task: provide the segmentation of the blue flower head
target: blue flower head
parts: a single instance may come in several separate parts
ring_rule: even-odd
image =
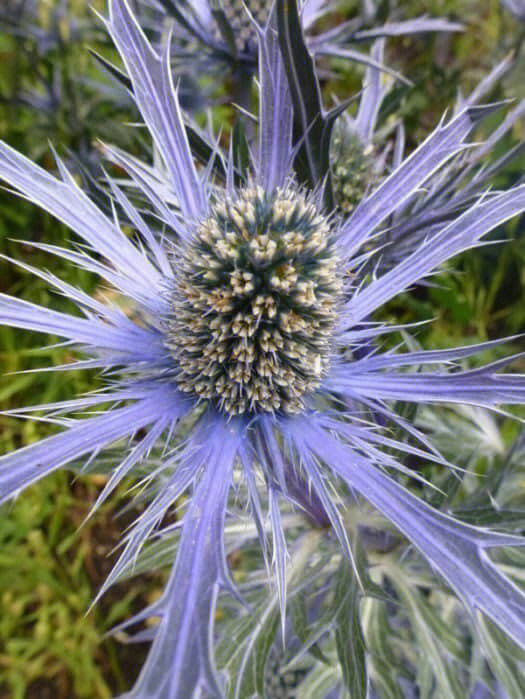
[[[265,26],[274,3],[261,0],[223,0],[217,3],[206,0],[189,0],[180,4],[169,0],[142,0],[139,6],[145,22],[158,36],[162,33],[164,24],[169,23],[174,33],[172,51],[179,71],[191,73],[203,62],[208,70],[216,70],[220,64],[229,66],[235,72],[241,70],[241,79],[246,80],[246,73],[255,70],[259,53],[256,25]],[[314,56],[332,56],[382,68],[387,71],[392,71],[365,51],[356,50],[355,46],[380,37],[405,36],[429,32],[455,32],[463,30],[462,24],[444,19],[424,16],[408,20],[397,21],[392,16],[387,23],[378,27],[369,27],[371,17],[364,11],[356,18],[324,31],[318,31],[319,22],[334,15],[338,8],[339,3],[332,0],[301,0],[299,4],[301,25],[305,33],[309,49]]]
[[[224,531],[227,513],[243,495],[266,552],[268,529],[272,540],[271,562],[281,613],[285,617],[289,560],[282,503],[311,509],[312,518],[326,522],[351,563],[353,554],[340,512],[345,491],[361,494],[411,541],[463,600],[470,613],[481,611],[525,647],[525,595],[487,557],[490,547],[523,545],[525,539],[466,524],[433,508],[404,488],[389,472],[407,470],[395,454],[417,454],[431,461],[446,464],[421,432],[395,411],[396,401],[424,404],[457,403],[493,408],[502,403],[520,403],[525,396],[525,377],[501,372],[508,359],[474,370],[448,370],[450,365],[494,344],[437,351],[359,351],[391,328],[369,321],[376,310],[458,253],[473,247],[491,230],[525,209],[525,185],[477,198],[456,215],[429,227],[412,251],[388,270],[375,275],[362,272],[372,241],[385,222],[411,202],[423,184],[466,146],[466,138],[485,109],[467,106],[433,132],[422,145],[344,217],[327,207],[324,188],[298,185],[292,167],[298,151],[294,138],[293,96],[272,22],[259,30],[259,107],[257,140],[247,150],[249,176],[243,176],[234,153],[225,159],[215,150],[207,167],[196,167],[169,66],[169,45],[158,55],[137,23],[126,0],[110,0],[107,25],[123,60],[136,102],[165,166],[171,194],[166,200],[138,161],[107,145],[106,153],[125,170],[150,203],[154,216],[171,235],[153,229],[114,180],[108,177],[114,216],[105,215],[78,187],[60,159],[58,180],[6,145],[0,144],[0,175],[9,185],[71,227],[85,244],[82,248],[40,247],[94,273],[132,302],[129,316],[118,305],[92,297],[46,272],[31,270],[74,301],[82,315],[69,315],[1,294],[0,319],[3,324],[61,336],[85,354],[79,366],[101,368],[109,378],[106,390],[65,403],[35,407],[63,420],[64,431],[0,458],[0,495],[4,501],[52,471],[80,459],[89,460],[114,443],[127,445],[114,466],[101,500],[139,466],[151,488],[149,504],[128,533],[125,546],[107,586],[133,561],[149,538],[161,530],[166,512],[185,493],[189,493],[172,571],[162,598],[136,619],[158,616],[148,659],[129,698],[158,699],[225,695],[223,680],[216,672],[213,653],[213,621],[218,595],[237,594],[225,556]],[[123,214],[137,236],[129,239],[118,221]],[[388,423],[405,431],[407,440],[391,436]],[[92,417],[79,417],[80,412],[95,407],[102,412]],[[160,461],[148,461],[153,450],[161,451]]]

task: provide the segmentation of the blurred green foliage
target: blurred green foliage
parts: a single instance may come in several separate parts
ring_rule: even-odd
[[[105,699],[130,688],[144,655],[144,648],[123,646],[103,636],[111,627],[142,607],[156,584],[121,588],[88,612],[89,607],[110,568],[123,525],[115,516],[115,506],[103,509],[87,522],[83,523],[100,489],[92,479],[79,478],[71,485],[69,476],[59,473],[27,491],[14,504],[3,509],[0,528],[0,697],[12,699],[41,699],[47,697]],[[86,3],[75,1],[64,3],[23,3],[31,12],[20,18],[20,1],[1,6],[0,35],[0,137],[45,167],[54,168],[49,144],[53,142],[80,176],[79,163],[92,175],[97,158],[94,148],[95,137],[112,138],[130,113],[130,106],[111,82],[105,81],[86,49],[88,44],[104,52],[106,39],[100,22]],[[99,386],[95,372],[80,371],[15,373],[70,363],[74,357],[67,347],[56,345],[60,339],[0,328],[0,402],[4,411],[22,405],[61,402]],[[0,252],[40,269],[46,269],[91,293],[97,293],[95,277],[36,249],[30,242],[70,246],[70,231],[41,210],[4,192],[0,196]],[[1,261],[0,291],[64,311],[73,311],[71,304],[26,270]],[[5,453],[49,434],[56,429],[51,423],[0,416],[0,453]],[[104,2],[95,4],[101,10]]]
[[[154,576],[124,583],[90,612],[86,613],[110,566],[110,554],[127,522],[114,518],[114,507],[107,506],[81,527],[101,483],[81,476],[72,484],[66,474],[57,474],[25,492],[0,517],[0,698],[39,699],[47,697],[104,699],[130,686],[144,655],[142,646],[122,647],[103,637],[109,628],[159,592],[159,580]],[[131,129],[121,129],[121,122],[137,118],[122,92],[102,75],[86,49],[88,45],[111,57],[101,24],[82,0],[44,0],[33,3],[8,0],[6,8],[37,7],[36,13],[20,24],[25,33],[13,35],[13,12],[0,23],[0,137],[49,169],[54,167],[48,141],[53,142],[77,172],[86,178],[97,174],[95,139],[131,141]],[[397,85],[385,102],[384,118],[394,115],[404,118],[411,147],[421,140],[461,90],[465,95],[509,50],[523,51],[523,27],[494,0],[481,3],[477,0],[410,0],[401,4],[404,18],[426,13],[460,20],[468,26],[464,34],[402,38],[389,43],[388,61],[412,80],[413,86]],[[425,346],[441,347],[518,333],[525,327],[524,220],[513,222],[502,235],[511,240],[503,245],[488,246],[462,257],[435,284],[404,295],[389,305],[385,314],[398,321],[436,320],[417,335]],[[54,346],[58,338],[43,339],[49,346],[39,350],[41,339],[32,334],[0,328],[0,403],[3,410],[64,400],[97,387],[100,381],[93,372],[13,373],[72,361],[68,347]],[[29,241],[69,246],[70,232],[51,218],[23,201],[1,191],[0,196],[0,252],[52,273],[93,293],[98,293],[95,278],[30,246]],[[0,262],[0,291],[62,310],[72,310],[67,300],[49,291],[45,284],[23,269]],[[0,454],[22,446],[54,431],[52,424],[0,415]],[[335,91],[359,90],[362,71],[336,64]],[[525,83],[516,71],[492,92],[491,99],[524,97]],[[370,602],[367,635],[371,640],[379,627],[372,622],[382,611],[381,602]],[[523,171],[524,163],[515,161],[496,185],[507,186]],[[498,146],[501,150],[525,135],[523,123]],[[348,0],[341,5],[341,17],[351,17],[361,3]],[[516,432],[515,425],[504,425],[504,439],[510,443]],[[468,487],[459,498],[458,506],[468,504]],[[390,661],[377,654],[377,667]],[[412,598],[415,605],[429,605],[428,601]],[[104,1],[89,3],[102,10]],[[81,173],[75,154],[86,171]],[[444,417],[443,433],[449,435]]]
[[[96,478],[80,479],[71,484],[69,474],[58,473],[30,489],[3,513],[0,524],[0,696],[12,699],[41,699],[45,697],[106,699],[129,688],[135,678],[145,653],[143,646],[128,647],[102,635],[141,608],[158,585],[153,575],[136,585],[118,588],[90,610],[94,594],[104,581],[114,559],[112,549],[119,541],[122,523],[115,519],[114,508],[102,507],[91,519],[85,520],[101,488]]]

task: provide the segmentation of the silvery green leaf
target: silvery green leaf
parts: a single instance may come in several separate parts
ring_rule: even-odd
[[[451,667],[445,656],[443,643],[440,635],[444,625],[438,618],[435,612],[425,600],[419,591],[413,587],[407,587],[400,576],[396,576],[392,581],[398,591],[401,599],[408,609],[409,617],[414,630],[417,645],[418,661],[418,671],[422,676],[427,675],[427,680],[431,688],[435,681],[441,694],[452,699],[462,699],[465,695],[459,683],[456,668]]]
[[[228,614],[228,622],[221,626],[221,637],[216,648],[216,662],[227,673],[228,679],[227,697],[238,699],[253,697],[259,685],[264,684],[264,672],[270,646],[275,639],[279,626],[279,609],[276,596],[268,594],[267,590],[262,590],[249,610]]]
[[[293,630],[304,648],[308,648],[308,652],[317,660],[328,665],[329,661],[323,653],[321,647],[317,642],[311,643],[310,638],[312,631],[312,625],[309,621],[308,616],[308,611],[306,607],[306,600],[304,596],[298,596],[290,601],[290,618]]]
[[[318,663],[297,687],[297,695],[298,699],[326,699],[334,689],[340,685],[341,678],[337,667]],[[342,699],[348,699],[346,692],[344,694],[340,693],[337,695]]]
[[[165,568],[171,564],[176,553],[180,536],[178,532],[163,535],[160,539],[147,544],[136,558],[127,562],[116,578],[114,582],[121,582],[125,580],[141,574],[150,572]]]
[[[405,699],[399,683],[392,675],[392,668],[382,659],[377,658],[374,664],[375,669],[374,680],[374,685],[377,689],[379,696],[383,699]]]
[[[485,657],[492,671],[504,688],[509,697],[518,697],[525,696],[525,653],[503,634],[492,624],[484,619],[480,619],[478,628]]]
[[[368,692],[368,680],[365,654],[366,648],[360,621],[360,599],[361,595],[356,577],[345,563],[343,563],[336,577],[335,586],[335,605],[337,612],[334,617],[337,653],[343,676],[343,680],[353,699],[366,699]]]
[[[222,625],[216,654],[217,664],[228,674],[228,697],[232,699],[241,699],[255,695],[264,696],[267,666],[272,648],[278,637],[280,618],[280,602],[278,593],[267,586],[266,574],[261,579],[261,584],[245,594],[248,607],[236,608],[235,613],[228,614],[228,621]],[[297,541],[287,570],[288,598],[290,602],[301,593],[312,577],[312,570],[307,571],[312,555],[318,546],[322,536],[320,532],[313,531],[304,533]]]
[[[374,599],[369,599],[365,601],[366,614],[365,636],[369,655],[369,671],[373,684],[379,691],[382,699],[404,699],[399,684],[399,659],[394,652],[396,645],[396,638],[390,629],[385,604]]]

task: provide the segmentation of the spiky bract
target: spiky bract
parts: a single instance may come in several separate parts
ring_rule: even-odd
[[[303,194],[293,189],[280,190],[268,195],[260,187],[248,186],[233,199],[228,198],[215,204],[210,215],[199,227],[193,240],[182,251],[177,284],[172,300],[173,309],[169,323],[168,345],[177,363],[177,381],[181,390],[215,402],[222,411],[230,415],[264,411],[298,412],[304,405],[304,396],[317,387],[328,366],[330,355],[330,339],[341,290],[337,258],[329,222]]]

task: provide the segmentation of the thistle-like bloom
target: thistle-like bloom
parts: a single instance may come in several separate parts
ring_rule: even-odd
[[[524,401],[525,377],[501,372],[508,360],[471,370],[447,371],[447,367],[495,343],[438,351],[393,351],[359,353],[360,346],[392,329],[366,321],[380,306],[425,277],[451,257],[476,245],[489,231],[525,209],[525,186],[484,196],[454,219],[438,224],[408,257],[380,276],[361,276],[364,249],[386,220],[415,195],[428,178],[458,152],[484,109],[467,108],[437,130],[347,217],[339,218],[323,204],[323,193],[296,186],[293,174],[292,100],[274,29],[260,31],[259,78],[260,101],[258,146],[248,167],[240,168],[236,152],[224,165],[224,184],[215,175],[213,164],[200,170],[195,166],[169,68],[169,46],[158,56],[137,23],[126,0],[111,0],[108,27],[124,62],[138,106],[168,172],[177,206],[166,203],[152,187],[137,161],[110,147],[105,148],[149,199],[155,216],[171,233],[169,241],[152,228],[110,177],[115,215],[110,219],[83,194],[60,160],[58,180],[6,145],[0,145],[0,176],[14,188],[71,227],[85,244],[80,250],[34,244],[97,274],[129,301],[125,306],[93,298],[42,270],[32,270],[76,303],[83,317],[61,313],[4,295],[0,296],[0,323],[64,337],[87,356],[74,366],[101,367],[110,379],[105,391],[60,404],[35,407],[63,425],[63,432],[0,458],[0,494],[3,501],[58,468],[85,458],[89,462],[107,447],[124,442],[125,454],[116,462],[101,498],[137,468],[150,488],[150,502],[127,536],[126,545],[107,585],[136,559],[147,539],[162,529],[165,514],[187,492],[176,558],[163,597],[136,619],[158,616],[149,656],[130,697],[149,699],[225,696],[224,680],[216,675],[213,656],[213,621],[218,595],[236,594],[225,556],[223,534],[227,511],[244,492],[264,549],[271,529],[272,561],[282,616],[286,609],[288,553],[281,506],[285,502],[321,515],[351,561],[353,557],[339,507],[348,489],[360,494],[397,526],[457,593],[471,613],[482,612],[525,647],[525,596],[486,555],[491,547],[524,545],[525,539],[464,524],[423,502],[397,482],[386,470],[408,472],[395,454],[412,454],[447,465],[422,434],[395,411],[395,402],[472,404],[488,408]],[[136,233],[131,240],[119,225],[118,209]],[[401,440],[387,430],[389,422],[406,432]],[[102,412],[90,418],[78,414],[92,407]],[[160,449],[160,462],[147,457]]]
[[[241,66],[253,71],[258,61],[258,42],[253,20],[263,26],[268,19],[273,3],[262,0],[223,0],[219,4],[205,0],[190,0],[181,4],[170,0],[141,0],[140,5],[150,26],[160,33],[167,18],[175,22],[174,31],[176,39],[173,43],[173,56],[180,59],[178,70],[184,73],[190,66],[206,60],[209,68],[214,69],[220,61],[237,69]],[[431,18],[424,16],[404,21],[390,21],[377,28],[370,28],[366,17],[360,17],[323,32],[313,32],[316,23],[336,12],[338,3],[333,0],[303,0],[298,4],[301,11],[301,25],[306,34],[309,50],[316,56],[332,56],[378,66],[374,59],[365,52],[354,49],[355,45],[380,37],[399,36],[440,31],[461,31],[463,25],[440,18]],[[204,52],[195,49],[195,41]]]
[[[388,268],[411,253],[437,224],[461,213],[478,197],[482,195],[487,185],[511,160],[520,156],[523,151],[523,142],[508,150],[487,169],[486,162],[487,156],[494,151],[498,143],[525,114],[525,98],[512,107],[498,126],[476,147],[461,150],[442,167],[430,176],[419,195],[411,198],[397,211],[396,215],[377,242],[383,248],[380,260],[372,259],[373,264]],[[356,116],[352,117],[345,111],[335,123],[330,155],[330,165],[335,206],[345,214],[350,214],[362,198],[391,171],[399,166],[405,155],[405,129],[401,120],[387,131],[384,126],[378,128],[378,118],[382,103],[394,81],[376,66],[384,62],[384,38],[373,44],[371,55],[373,63],[367,70]],[[511,52],[490,72],[468,97],[458,96],[455,113],[480,103],[502,78],[518,66]],[[391,137],[391,129],[395,127],[395,137]]]

